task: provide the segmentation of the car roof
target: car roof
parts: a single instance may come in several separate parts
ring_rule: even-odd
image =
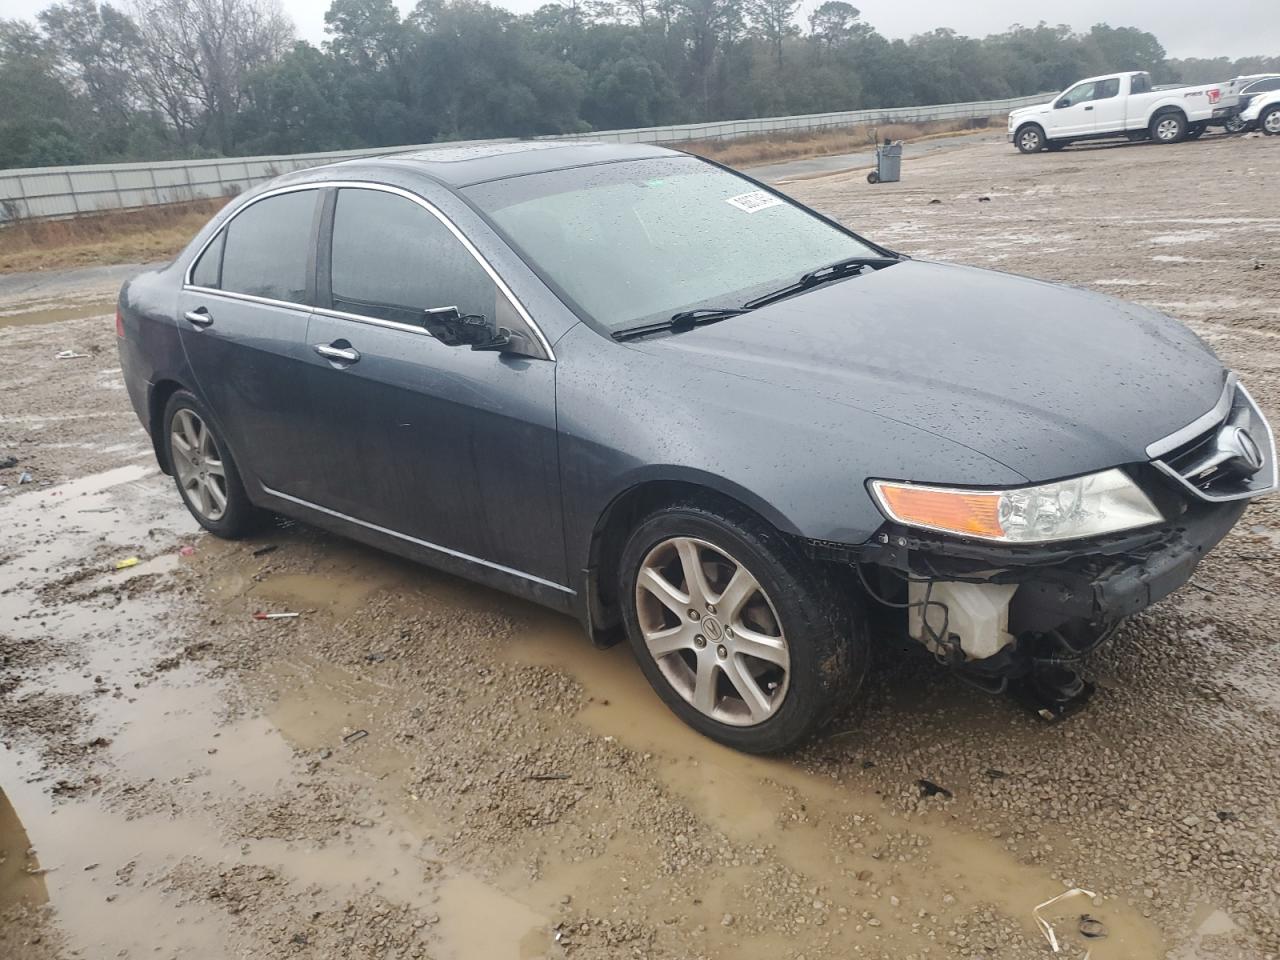
[[[424,175],[452,189],[456,189],[494,180],[599,164],[681,156],[680,152],[652,145],[557,140],[553,141],[522,141],[451,146],[447,145],[371,158],[355,159],[308,169],[305,174],[354,178],[372,177],[390,172]],[[307,175],[297,179],[314,179]]]

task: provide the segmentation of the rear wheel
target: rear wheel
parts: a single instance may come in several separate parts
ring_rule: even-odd
[[[873,185],[879,183],[879,177],[878,172],[872,171],[868,173],[866,178],[868,183]]]
[[[1259,117],[1259,128],[1267,135],[1280,135],[1280,103],[1267,108]]]
[[[1171,144],[1179,142],[1187,137],[1188,125],[1184,115],[1175,111],[1157,115],[1151,122],[1149,129],[1149,133],[1152,140],[1161,144]]]
[[[193,394],[181,389],[169,399],[164,415],[166,454],[179,492],[189,511],[201,526],[218,536],[233,539],[245,536],[257,527],[263,515],[248,499],[235,462],[225,444],[216,434],[207,411]]]
[[[670,709],[694,729],[719,742],[752,754],[787,750],[813,735],[858,688],[866,669],[868,646],[861,608],[852,590],[840,591],[829,576],[768,525],[745,510],[717,508],[691,501],[659,510],[640,523],[622,551],[619,589],[628,637],[647,679]]]
[[[1044,148],[1045,138],[1042,128],[1035,124],[1028,124],[1018,130],[1015,136],[1015,143],[1019,151],[1024,154],[1030,154],[1039,152]]]

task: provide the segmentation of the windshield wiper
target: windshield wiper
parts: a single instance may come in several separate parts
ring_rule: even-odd
[[[667,320],[625,328],[615,331],[610,335],[616,340],[628,340],[659,332],[683,332],[691,328],[749,312],[752,307],[714,307],[693,309],[677,312]]]
[[[892,257],[874,257],[847,258],[803,274],[798,281],[772,292],[753,299],[744,304],[744,308],[754,308],[766,305],[807,290],[822,284],[857,274],[867,267],[878,269],[900,262],[900,258]]]

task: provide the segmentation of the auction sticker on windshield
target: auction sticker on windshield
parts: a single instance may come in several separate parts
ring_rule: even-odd
[[[783,201],[774,195],[762,190],[758,190],[728,198],[726,198],[726,202],[748,213],[754,213],[773,206],[780,205]]]

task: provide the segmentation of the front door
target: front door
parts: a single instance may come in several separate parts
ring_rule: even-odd
[[[332,198],[331,246],[321,242],[320,306],[309,322],[306,402],[315,457],[307,498],[328,510],[454,556],[557,585],[566,584],[556,438],[554,362],[448,346],[428,334],[422,323],[425,310],[454,306],[463,314],[479,314],[515,330],[524,321],[479,262],[431,209],[403,194],[372,188],[343,187]]]
[[[243,470],[270,487],[290,493],[295,487],[297,459],[304,451],[296,420],[299,389],[311,355],[306,344],[306,325],[310,313],[311,259],[323,191],[306,189],[265,196],[237,213],[199,256],[179,299],[180,338],[196,385]]]
[[[1126,127],[1126,106],[1127,98],[1119,96],[1120,78],[1116,77],[1097,82],[1093,104],[1094,132],[1099,134],[1123,132]]]
[[[1067,91],[1055,102],[1053,112],[1046,117],[1049,128],[1046,132],[1050,139],[1062,139],[1091,134],[1094,129],[1094,108],[1095,82],[1090,81],[1078,84]]]

